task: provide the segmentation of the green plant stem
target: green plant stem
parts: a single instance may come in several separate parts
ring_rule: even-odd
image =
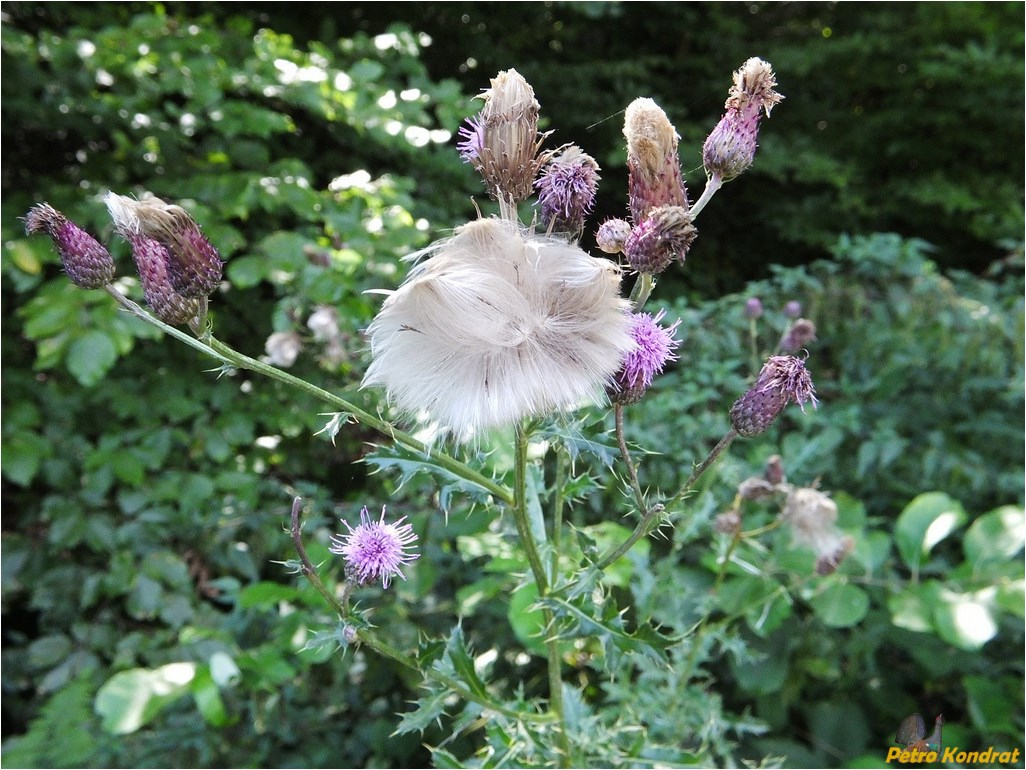
[[[559,567],[559,558],[561,551],[562,529],[565,501],[563,492],[566,481],[569,458],[568,452],[563,444],[559,443],[555,446],[556,460],[556,466],[554,482],[553,518],[552,533],[550,538],[551,546],[550,576],[553,584],[558,583]]]
[[[704,473],[716,460],[722,452],[739,435],[732,427],[710,452],[703,462],[694,468],[689,478],[673,498],[666,503],[668,508],[684,498],[692,488],[697,481]]]
[[[529,722],[548,723],[557,720],[550,714],[537,714],[517,711],[469,690],[458,681],[431,668],[422,669],[414,659],[381,640],[369,628],[357,629],[357,639],[380,654],[414,670],[446,686],[464,700],[475,703],[511,718]],[[302,500],[297,496],[293,502],[290,525],[290,532],[301,566],[301,572],[343,621],[348,615],[348,598],[353,586],[346,582],[342,601],[329,591],[320,579],[307,554],[302,541],[300,512]]]
[[[332,393],[258,360],[245,355],[218,340],[208,331],[197,339],[159,320],[122,294],[109,284],[105,289],[116,301],[137,317],[201,352],[216,359],[225,365],[250,370],[303,391],[351,415],[360,422],[414,451],[431,456],[437,465],[466,480],[481,486],[507,504],[513,504],[513,497],[507,489],[446,453],[430,449],[422,442],[384,420]]]
[[[647,513],[647,505],[639,483],[636,469],[629,452],[626,442],[624,430],[624,406],[617,403],[614,407],[615,430],[618,446],[628,474],[628,479],[635,498],[639,514],[644,518]]]
[[[757,339],[757,320],[751,317],[749,330],[751,353],[751,357],[752,371],[757,373],[759,370],[759,361]]]
[[[656,505],[645,511],[643,517],[627,540],[613,551],[596,562],[595,567],[600,570],[604,570],[623,555],[639,540],[649,532],[652,523],[658,515],[684,498],[703,473],[713,464],[720,454],[738,434],[732,428],[718,443],[703,462],[693,470],[692,474],[676,495],[664,504]]]
[[[690,211],[692,222],[696,219],[700,213],[723,184],[722,178],[716,175],[708,178],[700,198],[691,206]]]
[[[525,552],[537,586],[539,596],[544,596],[548,589],[548,578],[535,539],[532,534],[528,516],[526,499],[527,491],[527,460],[528,438],[522,424],[517,424],[515,431],[514,477],[513,503],[510,509],[523,547]]]
[[[526,555],[535,580],[539,597],[545,597],[549,590],[549,581],[530,524],[527,508],[527,460],[529,436],[523,423],[517,423],[515,431],[514,472],[514,503],[511,510],[521,543]],[[570,760],[570,748],[564,718],[562,694],[562,660],[559,649],[558,639],[548,638],[546,643],[549,689],[549,711],[560,725],[559,733],[560,749],[560,767],[567,767]],[[550,608],[543,607],[544,627],[548,635],[554,624],[554,614]]]
[[[633,311],[638,312],[643,307],[654,288],[656,281],[654,275],[647,273],[640,273],[633,287],[629,299],[632,305]]]

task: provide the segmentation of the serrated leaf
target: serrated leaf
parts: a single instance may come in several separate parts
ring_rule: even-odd
[[[65,359],[67,368],[79,383],[86,387],[91,387],[100,381],[115,363],[118,356],[116,346],[108,335],[95,330],[87,332],[73,341],[69,346]]]
[[[448,512],[451,495],[456,492],[466,494],[473,499],[484,501],[491,499],[491,492],[481,485],[458,476],[434,462],[430,455],[420,455],[396,445],[388,447],[380,447],[371,454],[364,457],[363,461],[373,466],[378,470],[388,470],[397,471],[400,475],[400,487],[421,472],[430,475],[440,485],[439,494],[439,507]]]
[[[412,711],[403,714],[393,734],[401,735],[413,732],[422,733],[434,723],[439,722],[445,714],[445,702],[449,697],[448,691],[441,691],[416,700],[416,708]]]
[[[446,645],[445,656],[452,668],[453,673],[473,692],[478,695],[488,697],[487,689],[484,683],[477,674],[473,660],[466,648],[461,627],[455,626]]]

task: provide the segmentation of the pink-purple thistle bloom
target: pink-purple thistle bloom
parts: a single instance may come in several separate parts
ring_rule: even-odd
[[[168,265],[171,259],[167,249],[159,242],[151,238],[129,231],[121,234],[131,246],[132,253],[140,278],[146,303],[160,320],[171,325],[184,325],[200,315],[202,299],[182,296],[172,285],[168,275]]]
[[[640,273],[657,274],[665,270],[675,258],[683,264],[691,244],[697,235],[697,229],[692,225],[689,211],[686,207],[666,205],[653,209],[647,214],[642,222],[634,227],[624,241],[623,251],[630,268]]]
[[[168,251],[167,270],[168,278],[176,291],[185,297],[206,298],[221,283],[223,263],[217,250],[202,233],[197,223],[185,209],[153,197],[138,200],[108,192],[106,202],[115,225],[121,233],[136,233],[160,242]]]
[[[703,147],[703,161],[708,176],[724,182],[734,179],[752,165],[756,153],[758,127],[762,112],[769,116],[773,106],[785,97],[773,91],[776,81],[770,65],[763,60],[753,57],[744,63],[734,75],[734,82],[725,104],[725,114],[706,140]]]
[[[25,218],[26,234],[46,234],[51,238],[61,259],[66,274],[75,285],[87,289],[101,288],[114,280],[115,264],[108,250],[94,238],[47,203],[41,203],[31,208]]]
[[[361,511],[361,523],[354,528],[343,520],[349,534],[332,536],[329,551],[342,556],[345,561],[345,573],[347,579],[359,585],[365,585],[380,579],[385,589],[394,576],[404,578],[402,567],[418,558],[419,555],[410,551],[417,538],[410,524],[405,522],[405,516],[392,523],[385,523],[386,508],[382,507],[381,518],[373,521],[365,506]]]
[[[662,310],[656,315],[628,312],[629,332],[636,345],[624,355],[621,368],[615,377],[609,394],[614,403],[626,405],[638,402],[652,382],[655,376],[662,372],[667,362],[678,359],[674,352],[680,343],[673,336],[680,324],[680,319],[667,328],[659,324],[666,312]]]
[[[741,436],[750,437],[763,433],[776,418],[788,403],[796,402],[804,409],[804,404],[810,401],[815,408],[817,404],[811,377],[802,360],[793,356],[772,356],[765,363],[753,387],[735,402],[730,411],[730,418],[733,429]]]
[[[535,183],[542,222],[551,232],[569,233],[577,237],[583,230],[585,218],[591,211],[594,205],[600,168],[594,158],[572,145],[548,162]]]

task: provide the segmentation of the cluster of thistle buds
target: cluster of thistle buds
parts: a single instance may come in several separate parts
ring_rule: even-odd
[[[699,202],[692,206],[683,180],[678,149],[679,136],[665,112],[650,98],[637,98],[626,110],[624,131],[628,153],[630,219],[609,219],[599,227],[596,237],[599,248],[610,254],[622,254],[629,267],[638,273],[654,275],[661,273],[675,261],[683,263],[698,232],[693,223],[710,195],[723,183],[738,176],[754,162],[759,121],[784,97],[773,90],[776,83],[770,64],[752,57],[737,71],[726,104],[726,113],[704,143],[703,160],[707,177],[707,188]]]
[[[834,573],[848,554],[854,549],[855,541],[837,527],[838,511],[836,503],[827,495],[814,487],[797,487],[787,482],[780,456],[774,455],[768,459],[762,476],[749,477],[739,484],[733,508],[715,516],[713,527],[718,531],[739,538],[742,532],[742,501],[777,501],[780,506],[778,521],[790,530],[794,545],[812,550],[816,557],[814,567],[816,574],[822,576]]]
[[[221,282],[223,263],[216,249],[206,238],[193,218],[182,208],[153,197],[140,200],[109,193],[105,200],[115,230],[130,246],[147,304],[159,320],[171,325],[188,324],[198,330],[205,316],[207,298]],[[93,289],[108,287],[115,279],[115,262],[107,248],[47,202],[31,207],[25,218],[26,234],[46,234],[52,239],[69,279],[80,288]]]

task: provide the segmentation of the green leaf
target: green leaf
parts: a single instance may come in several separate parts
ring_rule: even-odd
[[[904,587],[901,591],[890,594],[887,601],[888,608],[894,625],[911,631],[922,632],[928,632],[933,628],[932,607],[936,600],[937,584],[932,581],[922,584],[911,584]]]
[[[809,600],[810,605],[819,619],[827,626],[833,628],[847,628],[860,622],[868,612],[869,604],[868,595],[859,587],[844,582],[834,582]]]
[[[80,384],[86,387],[91,387],[100,381],[107,373],[118,358],[116,346],[109,336],[99,331],[90,331],[75,339],[69,346],[65,360],[68,369]]]
[[[164,708],[189,692],[190,685],[196,674],[196,663],[180,662],[166,665],[154,670],[139,668],[118,673],[102,686],[96,696],[95,709],[102,719],[103,728],[113,734],[121,735],[134,732],[152,720]]]
[[[974,569],[988,563],[1006,561],[1023,549],[1026,538],[1026,510],[1013,506],[1004,506],[981,516],[970,525],[963,539],[963,550],[967,561]]]
[[[43,460],[49,457],[52,453],[52,448],[50,442],[42,436],[33,432],[20,432],[9,437],[3,442],[2,451],[2,465],[0,465],[4,477],[20,486],[28,486],[36,475]]]
[[[195,702],[200,713],[208,724],[218,727],[228,724],[229,718],[218,688],[211,674],[209,667],[201,666],[196,670],[196,674],[192,682],[191,690]]]
[[[533,581],[522,585],[515,590],[511,596],[507,615],[511,626],[518,640],[531,651],[539,655],[544,655],[546,651],[543,634],[544,630],[544,615],[541,609],[537,607],[538,591],[536,585]]]
[[[923,556],[929,553],[933,547],[966,521],[966,514],[961,504],[946,494],[938,492],[931,492],[919,495],[909,503],[899,516],[895,524],[894,535],[898,550],[904,560],[914,571],[918,571]]]
[[[240,591],[238,598],[238,606],[243,609],[258,607],[275,607],[279,602],[295,600],[301,592],[293,586],[265,581],[247,586]]]
[[[453,672],[473,693],[486,697],[488,696],[487,689],[484,683],[477,674],[474,662],[466,648],[461,627],[455,626],[446,645],[445,658],[451,664]],[[443,660],[435,663],[436,668],[445,664]]]
[[[249,288],[258,284],[266,277],[270,261],[264,256],[248,255],[232,259],[226,267],[227,277],[235,287],[240,289]]]
[[[939,636],[945,641],[962,649],[971,650],[979,649],[997,634],[998,627],[992,612],[996,596],[996,589],[992,586],[973,593],[961,593],[942,587],[938,589],[935,602],[932,607],[934,626]]]

